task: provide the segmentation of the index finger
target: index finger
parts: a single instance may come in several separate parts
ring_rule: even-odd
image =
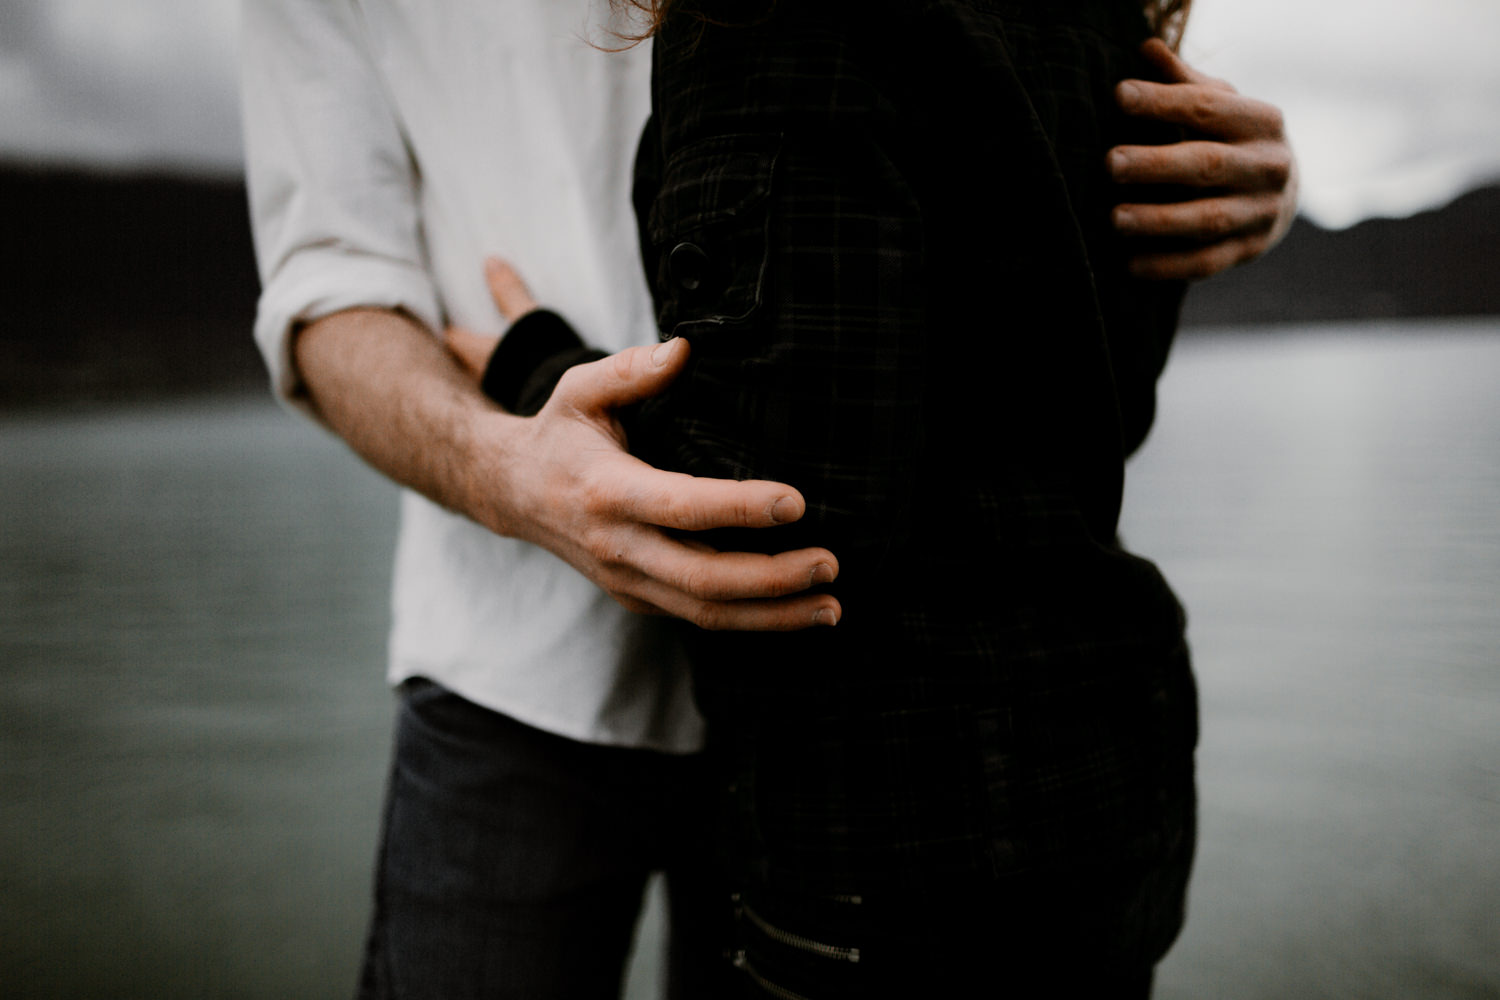
[[[1279,138],[1283,132],[1281,113],[1275,106],[1243,96],[1232,90],[1206,84],[1188,83],[1163,84],[1137,80],[1126,80],[1117,85],[1116,94],[1120,106],[1129,114],[1187,127],[1206,135],[1232,141],[1262,138]]]

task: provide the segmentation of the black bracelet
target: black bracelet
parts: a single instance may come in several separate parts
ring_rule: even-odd
[[[487,364],[480,383],[481,390],[508,411],[523,416],[533,415],[541,409],[567,368],[603,357],[605,353],[587,347],[569,323],[551,310],[537,309],[524,315],[513,324],[501,339]]]
[[[533,416],[544,406],[564,373],[571,367],[608,357],[606,352],[587,346],[567,321],[549,310],[537,309],[519,318],[501,339],[487,364],[481,380],[481,391],[510,412],[519,416]],[[667,442],[674,440],[669,423],[646,420],[642,404],[638,403],[616,409],[613,413],[625,431],[632,451],[641,448],[643,454],[660,454],[659,462],[672,454]],[[648,444],[657,446],[655,452],[644,451]],[[648,423],[654,427],[654,433],[645,433]]]

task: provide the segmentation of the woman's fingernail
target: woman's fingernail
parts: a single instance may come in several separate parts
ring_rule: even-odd
[[[653,349],[650,356],[653,365],[658,367],[666,364],[669,360],[675,347],[675,338],[658,345]]]
[[[1141,100],[1141,89],[1130,80],[1120,82],[1116,89],[1117,100],[1122,107],[1129,108],[1135,107]]]

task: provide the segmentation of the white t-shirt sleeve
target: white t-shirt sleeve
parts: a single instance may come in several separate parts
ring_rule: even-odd
[[[419,219],[416,166],[365,46],[361,17],[351,0],[251,0],[242,12],[241,88],[250,210],[262,290],[254,335],[268,367],[275,392],[283,400],[306,411],[305,393],[291,356],[291,340],[299,325],[344,309],[363,306],[402,309],[435,330],[444,319],[428,268]]]

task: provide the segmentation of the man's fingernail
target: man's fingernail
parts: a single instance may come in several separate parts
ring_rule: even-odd
[[[658,345],[651,352],[651,360],[654,366],[663,366],[668,362],[674,349],[675,338]]]
[[[832,609],[824,607],[816,611],[813,617],[813,621],[814,625],[823,626],[833,626],[837,624],[838,618],[835,612]]]
[[[1116,228],[1123,230],[1127,230],[1131,228],[1135,221],[1134,213],[1129,209],[1122,206],[1117,206],[1113,212],[1113,223]]]
[[[832,567],[826,563],[820,562],[813,567],[810,576],[810,585],[816,586],[816,585],[829,583],[833,581],[835,577]]]
[[[1114,174],[1120,173],[1128,166],[1129,158],[1123,150],[1116,148],[1110,151],[1107,158],[1109,171]]]
[[[771,520],[777,524],[795,521],[800,515],[795,501],[792,497],[784,496],[777,499],[770,509]]]
[[[1141,89],[1131,81],[1123,81],[1117,86],[1116,91],[1117,100],[1122,107],[1129,108],[1135,107],[1140,101],[1142,97]]]

